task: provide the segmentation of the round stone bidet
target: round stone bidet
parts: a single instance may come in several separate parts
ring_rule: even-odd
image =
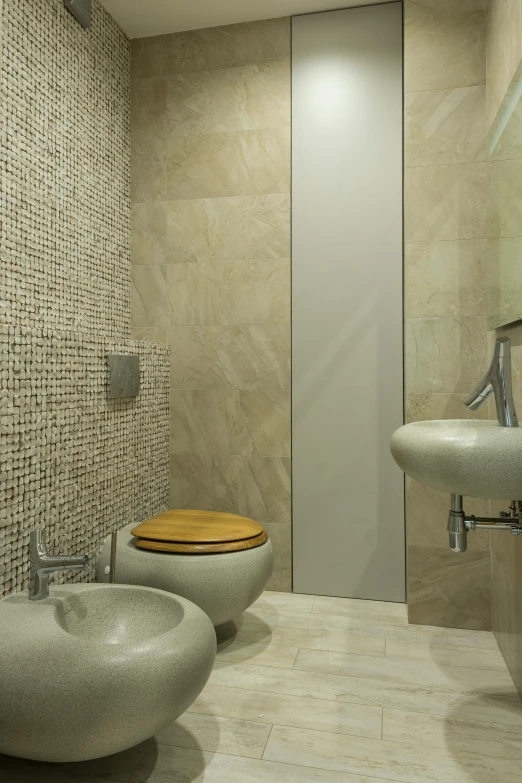
[[[203,689],[211,672],[216,652],[215,631],[209,619],[197,606],[182,598],[146,586],[71,584],[51,588],[49,598],[30,602],[26,593],[14,594],[0,603],[0,753],[45,762],[74,762],[110,755],[130,748],[149,738],[185,711]]]
[[[272,573],[273,557],[272,545],[261,525],[250,519],[231,514],[191,510],[171,510],[158,515],[137,526],[129,525],[118,532],[116,550],[116,583],[147,585],[182,596],[199,606],[216,626],[238,618],[264,591]],[[97,567],[98,582],[108,581],[111,541],[109,536],[104,543]]]

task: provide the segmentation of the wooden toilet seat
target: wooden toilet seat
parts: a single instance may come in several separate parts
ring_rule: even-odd
[[[161,513],[143,522],[132,529],[131,534],[136,537],[135,546],[142,549],[183,554],[207,554],[233,552],[250,549],[264,544],[268,539],[267,533],[261,525],[253,520],[245,517],[227,513],[195,510],[170,510]]]

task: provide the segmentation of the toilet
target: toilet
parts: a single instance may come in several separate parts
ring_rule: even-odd
[[[239,617],[263,592],[271,576],[273,565],[273,552],[271,543],[264,528],[253,520],[242,516],[220,512],[172,509],[161,513],[137,525],[131,524],[119,531],[117,537],[115,579],[117,583],[143,585],[164,590],[186,598],[201,608],[216,626]],[[110,535],[104,542],[97,568],[97,582],[108,582],[111,544]]]

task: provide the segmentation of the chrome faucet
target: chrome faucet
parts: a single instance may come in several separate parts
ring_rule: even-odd
[[[463,401],[466,406],[472,410],[478,409],[493,392],[495,400],[498,423],[504,427],[519,427],[513,398],[512,383],[510,341],[508,337],[501,337],[496,340],[493,358],[486,374],[473,393]]]
[[[46,535],[44,530],[40,528],[31,531],[29,552],[30,556],[30,577],[29,600],[41,600],[47,598],[49,594],[48,577],[50,573],[66,570],[83,570],[87,568],[89,561],[89,555],[71,556],[60,556],[48,555],[46,547]]]

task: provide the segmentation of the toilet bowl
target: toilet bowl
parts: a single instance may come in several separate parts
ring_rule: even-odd
[[[158,588],[186,598],[201,608],[216,626],[239,617],[263,592],[272,573],[273,563],[272,545],[261,525],[245,517],[217,512],[189,510],[170,510],[157,515],[137,526],[130,524],[117,533],[115,582],[122,584],[134,584]],[[111,544],[109,536],[104,542],[97,569],[97,582],[108,582]]]

